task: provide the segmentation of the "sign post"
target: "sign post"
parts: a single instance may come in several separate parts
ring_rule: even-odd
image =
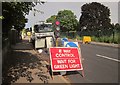
[[[64,71],[70,71],[83,70],[82,62],[81,61],[81,56],[78,50],[78,48],[74,47],[52,47],[48,50],[50,50],[50,54],[51,66],[53,72]]]

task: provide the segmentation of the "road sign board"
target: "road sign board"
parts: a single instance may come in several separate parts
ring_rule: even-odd
[[[78,42],[64,42],[64,47],[79,47]]]
[[[81,61],[81,56],[78,50],[78,48],[74,47],[68,48],[70,47],[51,47],[50,49],[50,53],[51,67],[53,71],[70,71],[79,70],[83,70],[83,69]]]
[[[62,38],[63,41],[68,41],[68,38]]]
[[[68,38],[63,38],[62,37],[61,42],[64,47],[64,42],[68,42]]]

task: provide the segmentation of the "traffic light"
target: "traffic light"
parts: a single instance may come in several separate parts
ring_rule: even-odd
[[[56,39],[60,37],[60,23],[61,22],[57,21],[55,23],[55,35]]]
[[[57,21],[55,23],[57,26],[61,24],[59,23],[61,22]]]

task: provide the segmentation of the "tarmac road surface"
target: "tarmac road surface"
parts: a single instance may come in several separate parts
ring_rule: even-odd
[[[84,58],[83,63],[85,77],[83,78],[81,75],[81,71],[77,71],[67,72],[66,76],[70,79],[71,83],[118,83],[118,63],[120,63],[120,60],[118,60],[118,48],[103,46],[94,45],[88,44],[81,44],[81,49],[82,57]]]

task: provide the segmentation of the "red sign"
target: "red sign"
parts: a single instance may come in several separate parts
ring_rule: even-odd
[[[79,70],[83,70],[82,64],[81,61],[81,57],[79,53],[78,48],[72,47],[71,48],[67,47],[53,47],[51,48],[50,49],[50,55],[51,63],[51,67],[53,71],[66,71]]]

